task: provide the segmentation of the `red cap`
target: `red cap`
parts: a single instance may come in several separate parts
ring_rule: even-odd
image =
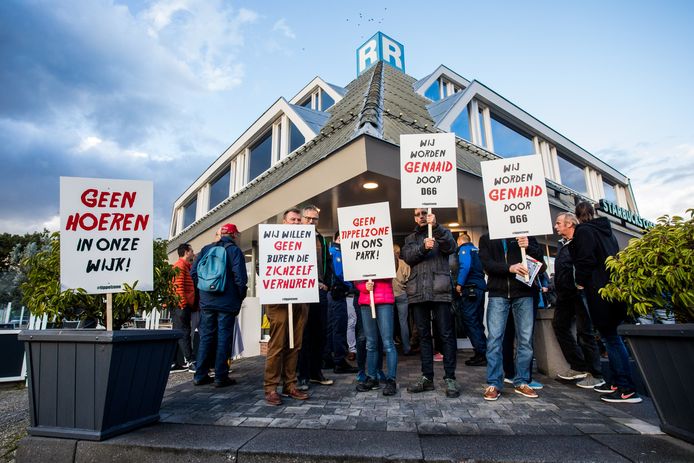
[[[223,234],[235,234],[240,232],[238,230],[235,224],[227,223],[220,228],[220,233]]]

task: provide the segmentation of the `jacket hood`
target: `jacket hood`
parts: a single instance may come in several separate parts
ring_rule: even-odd
[[[580,226],[586,226],[591,228],[598,233],[609,237],[612,233],[610,221],[605,217],[599,217],[584,223]]]

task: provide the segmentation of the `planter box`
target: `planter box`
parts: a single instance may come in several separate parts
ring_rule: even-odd
[[[2,359],[0,362],[0,382],[24,381],[26,377],[26,368],[24,350],[24,344],[16,338],[21,330],[9,329],[0,329],[0,352],[2,352]]]
[[[694,444],[694,400],[691,395],[691,387],[694,382],[694,324],[676,324],[674,325],[623,325],[618,328],[618,333],[626,338],[653,401],[661,422],[661,429],[665,432]]]
[[[101,330],[44,330],[40,331],[23,331],[18,337],[20,341],[25,341],[29,374],[29,400],[31,425],[27,432],[34,436],[58,437],[74,439],[101,440],[123,433],[144,425],[158,421],[160,407],[177,341],[183,334],[178,330],[125,330],[109,332]]]

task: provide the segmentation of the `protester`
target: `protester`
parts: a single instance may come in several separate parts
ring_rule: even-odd
[[[575,229],[569,249],[575,269],[575,281],[578,289],[582,291],[593,323],[606,347],[609,361],[611,383],[594,387],[597,392],[607,392],[600,398],[604,401],[611,402],[638,403],[642,401],[635,389],[629,366],[629,355],[621,338],[617,333],[617,328],[626,317],[626,307],[623,303],[610,302],[600,297],[599,290],[609,282],[609,272],[606,267],[605,260],[620,250],[609,221],[606,217],[595,217],[595,210],[589,202],[581,202],[576,206],[575,214],[579,222]]]
[[[451,309],[452,296],[448,256],[456,251],[456,242],[449,230],[437,223],[435,214],[428,214],[426,209],[419,208],[414,210],[415,231],[406,238],[401,252],[403,260],[411,267],[411,273],[407,285],[408,302],[413,308],[415,319],[420,338],[422,378],[407,388],[410,393],[417,393],[434,389],[434,382],[432,332],[432,314],[442,340],[443,348],[444,380],[446,384],[446,397],[453,398],[459,396],[459,387],[455,377],[456,363],[456,341],[454,333],[454,321]],[[428,225],[432,226],[432,238],[428,238]]]
[[[411,355],[410,338],[408,315],[409,315],[408,300],[406,289],[406,283],[410,275],[410,268],[408,264],[400,258],[401,249],[399,245],[394,244],[393,248],[396,267],[396,275],[392,282],[392,289],[394,294],[397,311],[396,315],[399,323],[400,333],[400,337],[402,345],[402,351],[405,356]]]
[[[302,345],[303,332],[308,312],[307,304],[292,304],[294,347],[289,348],[289,319],[288,314],[289,308],[288,304],[269,304],[265,306],[265,311],[270,324],[270,338],[268,346],[264,374],[264,385],[265,401],[270,405],[277,406],[282,404],[282,399],[277,390],[281,379],[282,383],[282,395],[288,397],[299,400],[306,400],[310,396],[297,388],[297,377],[296,373],[298,358]],[[293,208],[284,211],[282,224],[301,224],[301,215],[299,209]]]
[[[329,319],[331,327],[329,339],[330,343],[328,349],[332,354],[332,359],[334,366],[333,371],[337,374],[357,373],[358,369],[347,362],[347,333],[348,317],[347,296],[354,286],[349,282],[345,282],[344,277],[342,263],[342,254],[340,242],[339,229],[334,236],[334,240],[329,247],[329,251],[333,264],[333,270],[328,298],[329,306]]]
[[[236,382],[228,376],[229,368],[227,361],[231,355],[231,349],[234,321],[240,310],[242,302],[247,292],[247,276],[244,254],[235,243],[239,233],[237,227],[233,224],[229,223],[222,226],[220,230],[220,239],[215,243],[204,246],[191,268],[191,276],[196,285],[200,288],[199,276],[203,259],[216,247],[223,247],[226,258],[225,277],[225,285],[214,290],[200,289],[200,306],[201,311],[200,332],[200,342],[194,378],[194,384],[198,386],[214,382],[215,387],[226,387]],[[211,361],[208,355],[209,351],[215,349],[214,342],[216,338],[216,351],[214,364],[215,372],[214,381],[208,374]]]
[[[191,265],[195,258],[195,255],[191,244],[185,243],[178,246],[177,251],[179,258],[173,265],[177,272],[173,280],[175,290],[180,299],[179,308],[172,308],[172,321],[173,329],[181,330],[183,333],[183,337],[179,339],[175,361],[170,371],[183,371],[191,369],[194,371],[195,367],[195,361],[193,355],[191,331],[191,319],[193,312],[198,310],[196,303],[195,285],[190,274],[191,269]]]

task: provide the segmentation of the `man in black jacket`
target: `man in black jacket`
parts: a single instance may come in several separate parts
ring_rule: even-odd
[[[554,281],[557,297],[553,322],[553,326],[556,337],[563,354],[570,366],[570,370],[557,374],[559,378],[566,380],[579,380],[576,385],[583,388],[599,387],[604,384],[600,364],[600,356],[589,314],[575,283],[573,263],[569,251],[569,245],[572,241],[578,220],[574,214],[566,212],[558,215],[555,222],[555,230],[562,238],[561,245],[555,260],[555,272]],[[575,320],[576,327],[576,336],[571,330]]]
[[[517,349],[515,367],[516,372],[513,380],[514,388],[517,393],[530,398],[538,398],[537,394],[528,384],[530,380],[530,366],[533,355],[532,338],[534,320],[533,313],[533,293],[538,290],[518,280],[515,275],[528,276],[528,270],[521,256],[521,248],[525,248],[527,254],[542,262],[543,256],[541,249],[534,237],[520,236],[514,239],[501,239],[491,240],[488,233],[479,238],[479,255],[488,278],[487,287],[489,294],[487,313],[487,387],[484,394],[484,400],[496,401],[502,392],[504,375],[503,371],[502,342],[509,312],[512,311],[515,323],[516,345]]]
[[[638,403],[642,401],[635,390],[629,367],[629,355],[621,338],[617,333],[617,328],[626,316],[626,305],[619,303],[609,302],[601,297],[598,291],[609,282],[609,273],[605,265],[606,257],[614,255],[620,250],[608,219],[604,217],[595,218],[595,210],[589,202],[581,202],[576,207],[576,215],[580,223],[575,230],[574,236],[569,248],[575,269],[575,279],[577,288],[583,290],[591,318],[605,345],[608,355],[612,384],[595,389],[599,392],[607,392],[600,398],[605,402]]]
[[[432,314],[442,340],[446,389],[446,397],[453,398],[459,396],[459,388],[455,378],[456,360],[456,344],[453,315],[451,311],[452,291],[448,256],[456,252],[457,244],[450,231],[437,223],[435,214],[427,214],[427,209],[414,209],[414,216],[416,227],[414,232],[407,237],[401,251],[402,258],[412,268],[406,287],[409,305],[412,307],[416,325],[420,335],[422,379],[406,388],[409,392],[416,393],[434,389],[433,350],[431,330]],[[428,225],[432,225],[432,238],[428,238]]]

